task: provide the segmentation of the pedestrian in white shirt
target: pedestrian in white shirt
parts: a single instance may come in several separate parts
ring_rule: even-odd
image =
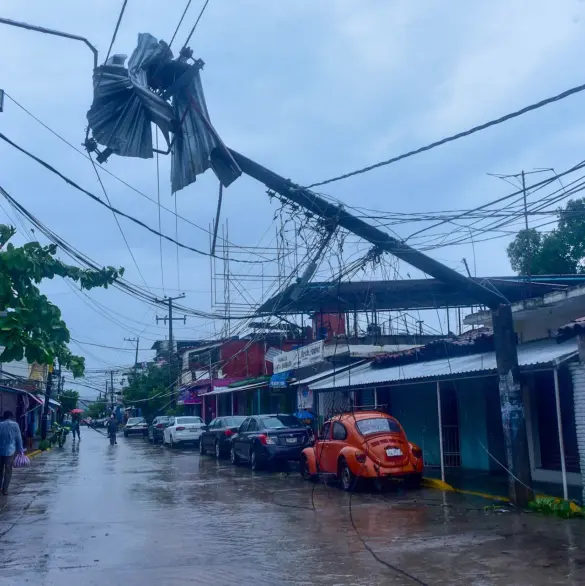
[[[0,423],[0,486],[3,495],[7,496],[9,487],[12,477],[13,463],[15,455],[17,452],[23,452],[23,445],[21,432],[19,426],[13,419],[13,413],[10,411],[5,411],[3,415],[3,419]]]

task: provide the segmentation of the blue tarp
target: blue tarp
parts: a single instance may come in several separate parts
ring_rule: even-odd
[[[315,414],[307,410],[299,410],[301,411],[297,411],[294,415],[299,419],[302,420],[313,419],[315,418]]]

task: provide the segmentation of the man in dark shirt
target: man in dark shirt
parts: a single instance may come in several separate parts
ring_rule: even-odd
[[[116,436],[118,429],[118,425],[114,415],[112,414],[109,419],[107,425],[107,433],[109,438],[112,434],[116,440],[113,442],[117,444],[117,440]]]

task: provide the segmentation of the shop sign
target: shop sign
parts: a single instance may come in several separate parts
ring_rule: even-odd
[[[305,386],[298,389],[297,394],[297,404],[299,410],[312,409],[313,407],[313,391]]]
[[[288,352],[283,352],[274,357],[273,362],[273,372],[276,374],[282,372],[301,368],[324,361],[324,341],[321,340],[316,342],[296,349]]]
[[[201,397],[198,395],[201,389],[195,388],[185,389],[179,391],[177,399],[177,405],[190,405],[201,404]]]

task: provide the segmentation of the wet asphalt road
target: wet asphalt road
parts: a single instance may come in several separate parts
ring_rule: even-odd
[[[151,446],[140,438],[120,439],[118,446],[110,447],[106,439],[93,430],[84,429],[81,444],[74,449],[69,437],[65,448],[38,456],[30,469],[15,471],[11,497],[0,499],[0,586],[71,586],[230,585],[402,585],[545,585],[585,584],[585,522],[565,521],[526,514],[485,512],[484,501],[428,489],[407,492],[397,489],[384,494],[362,492],[351,498],[335,487],[306,485],[296,474],[253,473],[247,468],[233,468],[227,460],[219,462],[190,450],[172,452],[160,446]],[[379,564],[360,539],[380,558],[396,569]],[[351,515],[361,537],[353,530]]]

